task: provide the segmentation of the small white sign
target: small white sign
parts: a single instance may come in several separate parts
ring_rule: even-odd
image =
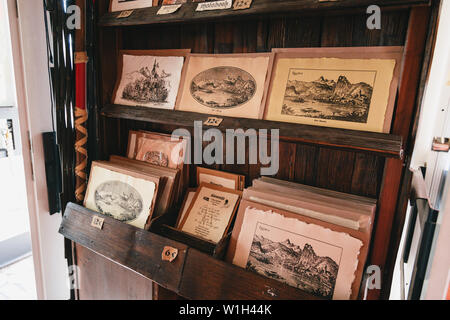
[[[160,6],[162,7],[158,10],[157,15],[171,14],[177,11],[182,5],[183,4],[177,4],[173,5],[168,5]]]
[[[200,11],[217,10],[230,9],[232,6],[232,0],[223,0],[219,1],[207,2],[199,3],[196,9],[196,11]]]

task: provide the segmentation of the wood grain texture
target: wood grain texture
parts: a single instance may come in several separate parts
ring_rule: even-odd
[[[411,94],[411,92],[417,92],[425,46],[428,28],[429,18],[429,7],[416,7],[411,10],[409,25],[406,41],[402,75],[400,81],[397,108],[392,129],[393,133],[401,135],[406,141],[409,134],[415,107],[416,107],[416,94]],[[371,254],[369,261],[370,265],[376,265],[380,267],[382,271],[384,279],[389,278],[388,271],[385,267],[388,253],[390,249],[391,231],[397,207],[397,203],[401,185],[402,178],[405,168],[402,161],[395,159],[387,159],[384,173],[383,184],[380,196],[377,221],[375,226]],[[379,299],[381,293],[380,290],[373,289],[368,292],[368,299]],[[383,290],[389,292],[390,290],[390,284],[386,282],[383,286]]]
[[[234,10],[230,9],[211,11],[196,12],[197,3],[185,3],[177,12],[167,15],[155,15],[160,7],[153,7],[141,9],[136,9],[131,16],[127,18],[117,19],[118,13],[105,13],[100,19],[99,26],[126,26],[150,24],[184,23],[189,22],[208,21],[220,19],[246,18],[252,16],[283,14],[293,14],[298,12],[332,10],[351,8],[366,8],[374,3],[373,0],[351,0],[331,2],[319,2],[316,0],[305,0],[299,1],[291,0],[287,1],[259,0],[254,0],[250,9],[242,10]],[[380,0],[375,3],[381,7],[392,6],[399,6],[419,4],[425,4],[429,0]]]
[[[184,244],[168,239],[99,214],[75,204],[68,203],[59,232],[67,238],[77,243],[78,252],[78,261],[81,270],[80,277],[80,296],[93,299],[109,297],[114,299],[123,297],[144,299],[149,296],[151,285],[150,279],[154,280],[157,284],[185,298],[199,300],[248,299],[254,300],[261,299],[287,299],[318,300],[320,299],[305,292],[216,259],[208,255],[188,247]],[[161,254],[165,246],[170,246],[178,249],[178,255],[173,262],[162,261]],[[99,216],[105,219],[102,231],[90,225],[93,216]],[[134,274],[130,274],[131,270],[141,275],[144,286],[140,285],[136,288],[129,287],[139,278]],[[105,288],[95,288],[102,283]],[[111,292],[117,288],[120,292]]]
[[[78,295],[77,299],[82,300],[152,300],[152,281],[133,271],[126,268],[80,245],[76,244],[77,258],[79,286]]]
[[[319,300],[321,299],[279,282],[268,279],[257,274],[246,271],[236,266],[227,264],[222,261],[211,259],[206,254],[193,250],[189,250],[185,269],[180,287],[180,295],[187,297],[194,297],[195,299],[214,300],[250,300],[254,299],[265,300]]]
[[[187,246],[146,231],[120,222],[116,220],[94,212],[77,205],[69,203],[66,209],[59,232],[69,239],[99,254],[104,257],[131,269],[171,290],[177,290],[179,282],[181,278]],[[161,255],[165,246],[171,246],[177,248],[179,251],[177,259],[171,263],[161,260]],[[91,226],[92,216],[99,216],[105,219],[102,231]]]
[[[239,118],[227,117],[221,117],[224,119],[218,129],[223,131],[227,129],[241,128],[245,130],[251,128],[258,130],[261,129],[279,129],[280,138],[282,141],[299,142],[309,144],[377,154],[382,156],[400,158],[402,155],[402,142],[401,137],[389,134],[355,131],[336,128],[329,128],[298,124],[263,120]],[[191,112],[148,108],[116,105],[108,105],[101,110],[101,114],[105,116],[115,118],[135,120],[151,122],[161,124],[168,124],[180,127],[190,128],[194,128],[194,121],[205,121],[210,115]]]
[[[115,82],[114,57],[119,49],[191,48],[193,53],[234,52],[267,52],[273,47],[363,46],[404,45],[419,51],[422,47],[413,36],[421,37],[421,29],[427,29],[423,18],[413,20],[417,23],[414,28],[411,21],[418,13],[412,13],[410,22],[410,12],[426,10],[426,6],[410,9],[409,4],[427,3],[427,1],[378,1],[381,5],[395,6],[382,9],[382,30],[367,30],[366,25],[367,16],[363,8],[374,1],[343,1],[323,3],[309,1],[271,1],[271,13],[257,14],[242,12],[233,13],[219,12],[180,19],[175,15],[168,18],[176,24],[158,24],[151,12],[157,8],[136,10],[128,21],[113,21],[114,14],[105,13],[105,9],[100,9],[101,24],[109,19],[112,25],[127,24],[135,25],[121,28],[100,28],[98,45],[102,69],[99,75],[101,81],[100,100],[103,109],[101,137],[96,137],[105,158],[114,153],[124,154],[126,147],[126,138],[129,130],[147,130],[171,134],[173,129],[183,127],[192,131],[193,120],[205,120],[204,115],[110,105],[110,88]],[[315,127],[311,129],[299,125],[283,124],[284,135],[280,155],[280,176],[286,179],[315,186],[321,186],[334,190],[346,190],[352,194],[378,197],[380,205],[373,241],[370,264],[379,264],[383,269],[383,295],[369,293],[369,298],[380,298],[388,291],[391,268],[382,267],[393,263],[394,256],[385,252],[395,252],[397,244],[390,237],[393,221],[401,222],[401,204],[398,200],[400,187],[402,183],[403,162],[398,160],[385,160],[384,157],[400,158],[400,151],[405,147],[409,155],[410,121],[415,113],[410,101],[414,100],[420,79],[413,77],[421,67],[421,59],[410,50],[409,58],[405,61],[402,96],[397,106],[399,110],[392,125],[392,136]],[[205,273],[200,275],[193,273],[189,281],[183,279],[183,287],[196,294],[202,290],[212,290],[210,297],[234,298],[230,294],[221,296],[216,292],[229,283],[198,283],[207,277],[216,280],[216,276],[208,271],[207,262],[198,267]],[[224,128],[277,128],[279,124],[245,119],[225,118]],[[220,165],[219,169],[246,175],[247,185],[260,176],[260,164],[254,165]],[[297,10],[292,10],[287,14],[276,8],[282,2],[296,2]],[[253,283],[238,287],[241,292],[253,287]],[[266,279],[254,278],[258,289]],[[99,6],[103,7],[109,0],[98,0]],[[187,257],[186,263],[203,264],[201,261],[191,261]],[[86,265],[87,270],[92,267],[94,272],[102,272],[90,265]],[[194,177],[196,166],[191,166],[191,172]],[[117,270],[117,277],[122,277],[122,271]],[[181,9],[186,10],[190,6],[184,5]],[[263,2],[255,0],[254,4]]]

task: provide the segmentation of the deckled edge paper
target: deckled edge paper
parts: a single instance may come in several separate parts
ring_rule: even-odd
[[[232,6],[232,0],[223,0],[219,1],[207,2],[199,3],[196,9],[196,11],[202,11],[215,10],[219,10],[230,9]]]
[[[333,300],[346,300],[350,298],[352,291],[352,284],[355,278],[355,274],[358,264],[358,259],[363,243],[358,239],[352,237],[346,233],[334,231],[318,225],[306,223],[297,219],[286,217],[273,211],[265,211],[248,206],[246,209],[244,218],[238,239],[235,254],[233,260],[233,264],[245,268],[247,264],[257,225],[262,223],[275,229],[281,229],[285,232],[295,233],[303,237],[314,239],[314,241],[320,242],[327,238],[327,243],[331,243],[343,249],[341,257],[333,295]]]
[[[171,14],[177,11],[182,5],[183,4],[176,4],[174,5],[168,5],[160,6],[162,7],[158,10],[157,15],[160,15]]]

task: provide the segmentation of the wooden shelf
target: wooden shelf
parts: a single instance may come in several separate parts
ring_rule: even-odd
[[[59,232],[65,237],[86,248],[124,267],[132,270],[187,299],[202,300],[226,300],[241,299],[245,300],[278,299],[309,300],[320,300],[319,298],[297,289],[216,259],[189,247],[184,244],[126,224],[69,202],[64,215]],[[178,249],[178,255],[173,262],[163,261],[161,257],[165,246],[170,246]],[[99,216],[105,219],[102,230],[90,226],[93,216]]]
[[[216,128],[224,131],[227,129],[236,129],[241,128],[245,130],[251,128],[256,130],[263,129],[267,129],[269,134],[271,129],[279,129],[280,140],[329,147],[353,151],[370,153],[385,157],[397,158],[399,159],[403,157],[402,138],[396,135],[349,130],[281,122],[242,118],[220,117],[224,119],[220,126]],[[211,115],[198,113],[181,111],[117,105],[107,105],[101,110],[101,114],[107,117],[134,120],[178,126],[188,128],[194,128],[194,121],[206,121]]]
[[[317,0],[276,1],[272,0],[253,0],[251,8],[243,10],[236,10],[230,9],[210,11],[196,12],[195,10],[198,4],[190,2],[183,4],[179,10],[173,14],[161,15],[156,14],[160,7],[153,7],[140,9],[136,9],[130,17],[117,19],[119,12],[106,13],[100,19],[99,26],[127,26],[157,24],[168,23],[177,23],[196,22],[221,19],[230,19],[255,15],[280,14],[293,14],[306,11],[333,10],[352,8],[366,8],[371,5],[376,4],[383,7],[425,4],[430,2],[427,0],[383,0],[379,1],[367,0],[345,0],[325,2],[320,2]]]

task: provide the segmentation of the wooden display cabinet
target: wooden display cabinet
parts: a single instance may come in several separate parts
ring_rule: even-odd
[[[157,8],[137,9],[130,17],[117,19],[118,13],[108,13],[109,0],[97,0],[98,18],[98,85],[97,136],[90,136],[90,154],[98,154],[100,159],[105,160],[111,155],[125,155],[129,130],[146,130],[169,133],[178,128],[192,129],[194,120],[205,121],[209,115],[194,113],[115,105],[111,104],[116,77],[116,66],[119,50],[191,48],[193,53],[228,53],[269,52],[272,48],[307,47],[404,46],[402,68],[391,130],[389,134],[374,133],[259,120],[226,117],[218,129],[237,128],[280,128],[280,152],[283,160],[276,178],[378,199],[378,206],[367,265],[378,265],[382,271],[382,289],[368,290],[367,299],[388,298],[395,259],[406,209],[406,200],[411,178],[408,168],[418,111],[428,70],[433,43],[439,1],[404,0],[384,1],[347,0],[328,2],[313,0],[286,1],[254,0],[251,9],[195,12],[195,3],[184,4],[175,14],[156,16]],[[90,221],[95,213],[74,204],[68,204],[60,232],[73,242],[73,258],[79,267],[80,288],[76,294],[79,299],[99,298],[144,299],[152,298],[153,281],[158,284],[154,286],[153,299],[183,298],[194,299],[318,299],[299,290],[241,269],[192,248],[165,235],[140,230],[106,217],[103,231],[90,227]],[[247,184],[259,176],[260,165],[214,165],[209,167],[246,176]],[[375,3],[382,7],[382,30],[370,30],[366,27],[367,7]],[[180,254],[172,264],[161,260],[162,248],[167,245],[178,248]],[[191,165],[191,177],[195,177],[195,166]],[[364,294],[362,284],[361,299]]]

